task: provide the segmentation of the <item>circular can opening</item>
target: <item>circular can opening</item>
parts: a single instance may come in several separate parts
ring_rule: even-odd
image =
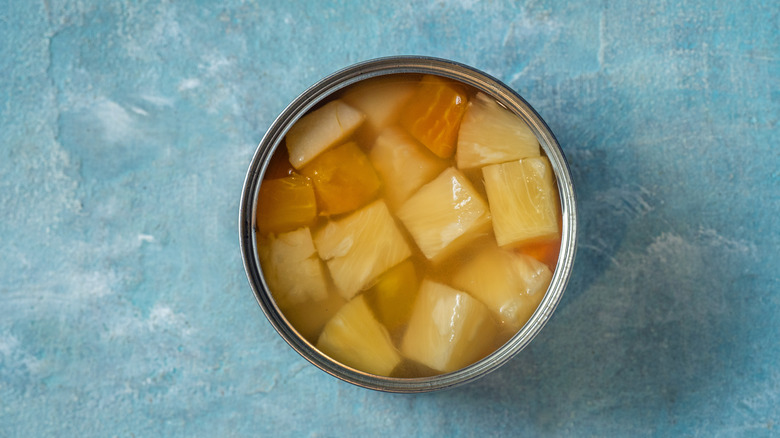
[[[302,93],[275,120],[259,144],[247,172],[240,203],[239,232],[244,266],[256,299],[273,327],[294,350],[320,369],[346,382],[380,391],[408,393],[434,391],[466,383],[497,369],[529,344],[546,323],[559,302],[571,274],[576,246],[576,204],[571,175],[561,148],[546,123],[521,96],[496,79],[476,69],[452,61],[426,57],[389,57],[358,63],[326,77]],[[529,203],[538,214],[515,220],[517,206]],[[521,284],[503,282],[501,266]],[[513,127],[518,119],[522,125],[517,129],[504,129],[506,119]],[[448,345],[437,344],[435,333],[447,338]],[[438,230],[430,225],[433,217],[443,225]],[[355,359],[355,349],[366,353]],[[351,178],[343,182],[344,168]],[[510,148],[501,142],[511,137]],[[550,232],[554,215],[555,236]]]

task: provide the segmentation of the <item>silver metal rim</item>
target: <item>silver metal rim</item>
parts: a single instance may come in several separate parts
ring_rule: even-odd
[[[287,106],[272,124],[258,146],[247,172],[242,192],[239,211],[239,226],[240,244],[245,271],[257,301],[274,328],[290,346],[304,358],[325,372],[342,380],[362,387],[386,392],[413,393],[434,391],[461,385],[490,373],[504,364],[528,345],[548,321],[560,301],[571,274],[576,248],[577,219],[575,194],[569,166],[557,140],[543,119],[520,95],[498,80],[474,68],[450,60],[416,56],[398,56],[371,60],[353,65],[326,77],[309,88]],[[269,161],[289,128],[307,111],[332,94],[349,85],[372,77],[400,73],[433,74],[451,78],[470,85],[492,97],[525,120],[537,136],[553,167],[558,185],[562,212],[562,237],[559,258],[550,286],[536,311],[525,326],[503,346],[482,360],[458,371],[426,378],[390,378],[369,374],[344,366],[321,353],[293,329],[273,300],[261,271],[257,253],[254,224],[257,193]]]

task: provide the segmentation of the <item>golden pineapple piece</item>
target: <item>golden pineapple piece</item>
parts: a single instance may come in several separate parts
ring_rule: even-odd
[[[432,181],[422,187],[397,210],[398,217],[412,236],[427,259],[437,261],[489,230],[490,216],[488,206],[467,178],[454,168],[448,168]]]
[[[403,338],[401,351],[404,356],[441,372],[451,372],[464,367],[482,358],[492,350],[496,327],[488,309],[485,305],[465,292],[460,291],[443,284],[426,279],[422,282],[409,324]]]
[[[541,152],[538,140],[527,124],[518,116],[500,105],[496,101],[482,93],[478,93],[475,98],[471,100],[461,122],[458,136],[456,158],[458,169],[464,169],[478,167],[510,161],[516,161],[523,158],[540,156]]]
[[[419,280],[414,265],[410,259],[406,259],[380,276],[372,287],[364,293],[369,304],[374,310],[380,322],[392,332],[398,329],[407,323],[419,288]]]
[[[369,202],[376,194],[380,187],[380,180],[368,158],[355,142],[349,142],[323,152],[301,169],[301,173],[312,180],[321,215],[335,215],[351,211]]]
[[[342,219],[331,221],[315,234],[314,239],[315,245],[320,256],[326,262],[332,278],[339,293],[347,300],[351,299],[374,279],[412,254],[407,243],[394,221],[384,201],[378,200]]]
[[[540,303],[552,278],[552,273],[548,266],[530,256],[493,246],[485,248],[455,273],[452,282],[453,286],[470,294],[485,304],[491,309],[502,323],[516,331],[526,323]]]
[[[291,165],[296,169],[300,169],[321,153],[340,142],[357,129],[367,116],[360,111],[339,100],[334,100],[300,118],[290,129],[285,137]]]
[[[454,154],[458,132],[460,122],[468,103],[466,92],[459,83],[442,77],[431,75],[427,75],[422,78],[414,95],[403,109],[400,119],[400,125],[432,152],[441,158],[449,158]]]
[[[366,114],[366,120],[363,127],[369,128],[373,133],[377,133],[394,121],[405,103],[411,98],[417,88],[417,81],[408,80],[402,81],[393,76],[382,76],[362,81],[348,88],[342,97],[343,101]]]
[[[271,234],[267,238],[259,237],[258,242],[258,250],[264,277],[273,296],[280,308],[287,308],[291,306],[309,301],[317,301],[326,299],[328,294],[328,284],[326,274],[321,261],[314,246],[309,228],[304,227],[294,231],[277,235]]]
[[[447,163],[436,156],[401,129],[392,127],[382,131],[376,140],[369,154],[369,158],[384,182],[385,193],[391,208],[396,209],[414,193],[418,188],[434,179],[438,175],[447,167]]]
[[[378,322],[372,313],[362,294],[344,305],[325,326],[318,340],[316,347],[323,353],[347,366],[369,373],[387,377],[402,359],[392,344],[390,337],[385,327]]]
[[[331,290],[324,299],[312,301],[308,301],[280,308],[284,316],[289,322],[295,330],[311,343],[316,344],[324,326],[346,302],[335,290]]]
[[[493,227],[499,246],[515,246],[559,239],[559,223],[560,209],[557,190],[552,169],[547,157],[536,157],[483,167],[483,176],[493,222]]]
[[[271,233],[288,232],[304,226],[311,226],[317,218],[317,207],[314,189],[312,181],[301,175],[293,174],[283,178],[264,180],[259,189],[256,218],[258,230],[262,234]]]

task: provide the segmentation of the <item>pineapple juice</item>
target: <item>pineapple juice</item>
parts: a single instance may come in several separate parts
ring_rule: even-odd
[[[488,355],[509,340],[528,321],[545,295],[557,262],[561,239],[561,208],[553,170],[535,135],[522,119],[476,89],[448,78],[426,74],[396,74],[366,79],[337,92],[301,117],[289,130],[271,160],[257,198],[256,235],[261,268],[275,301],[291,325],[318,350],[345,365],[373,375],[396,377],[426,377],[456,371]]]

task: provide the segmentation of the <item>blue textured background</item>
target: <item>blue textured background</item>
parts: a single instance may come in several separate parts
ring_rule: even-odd
[[[0,11],[0,436],[252,436],[273,433],[296,436],[369,435],[472,436],[780,436],[780,298],[778,245],[780,205],[780,59],[777,1],[554,2],[444,1],[287,2],[3,1]],[[392,395],[360,389],[327,376],[294,353],[272,329],[255,302],[241,265],[237,229],[238,203],[247,165],[264,131],[288,102],[319,78],[356,61],[393,54],[419,54],[450,58],[487,71],[520,92],[550,124],[570,161],[580,202],[581,235],[573,279],[555,315],[532,345],[497,372],[464,387],[426,395]]]

